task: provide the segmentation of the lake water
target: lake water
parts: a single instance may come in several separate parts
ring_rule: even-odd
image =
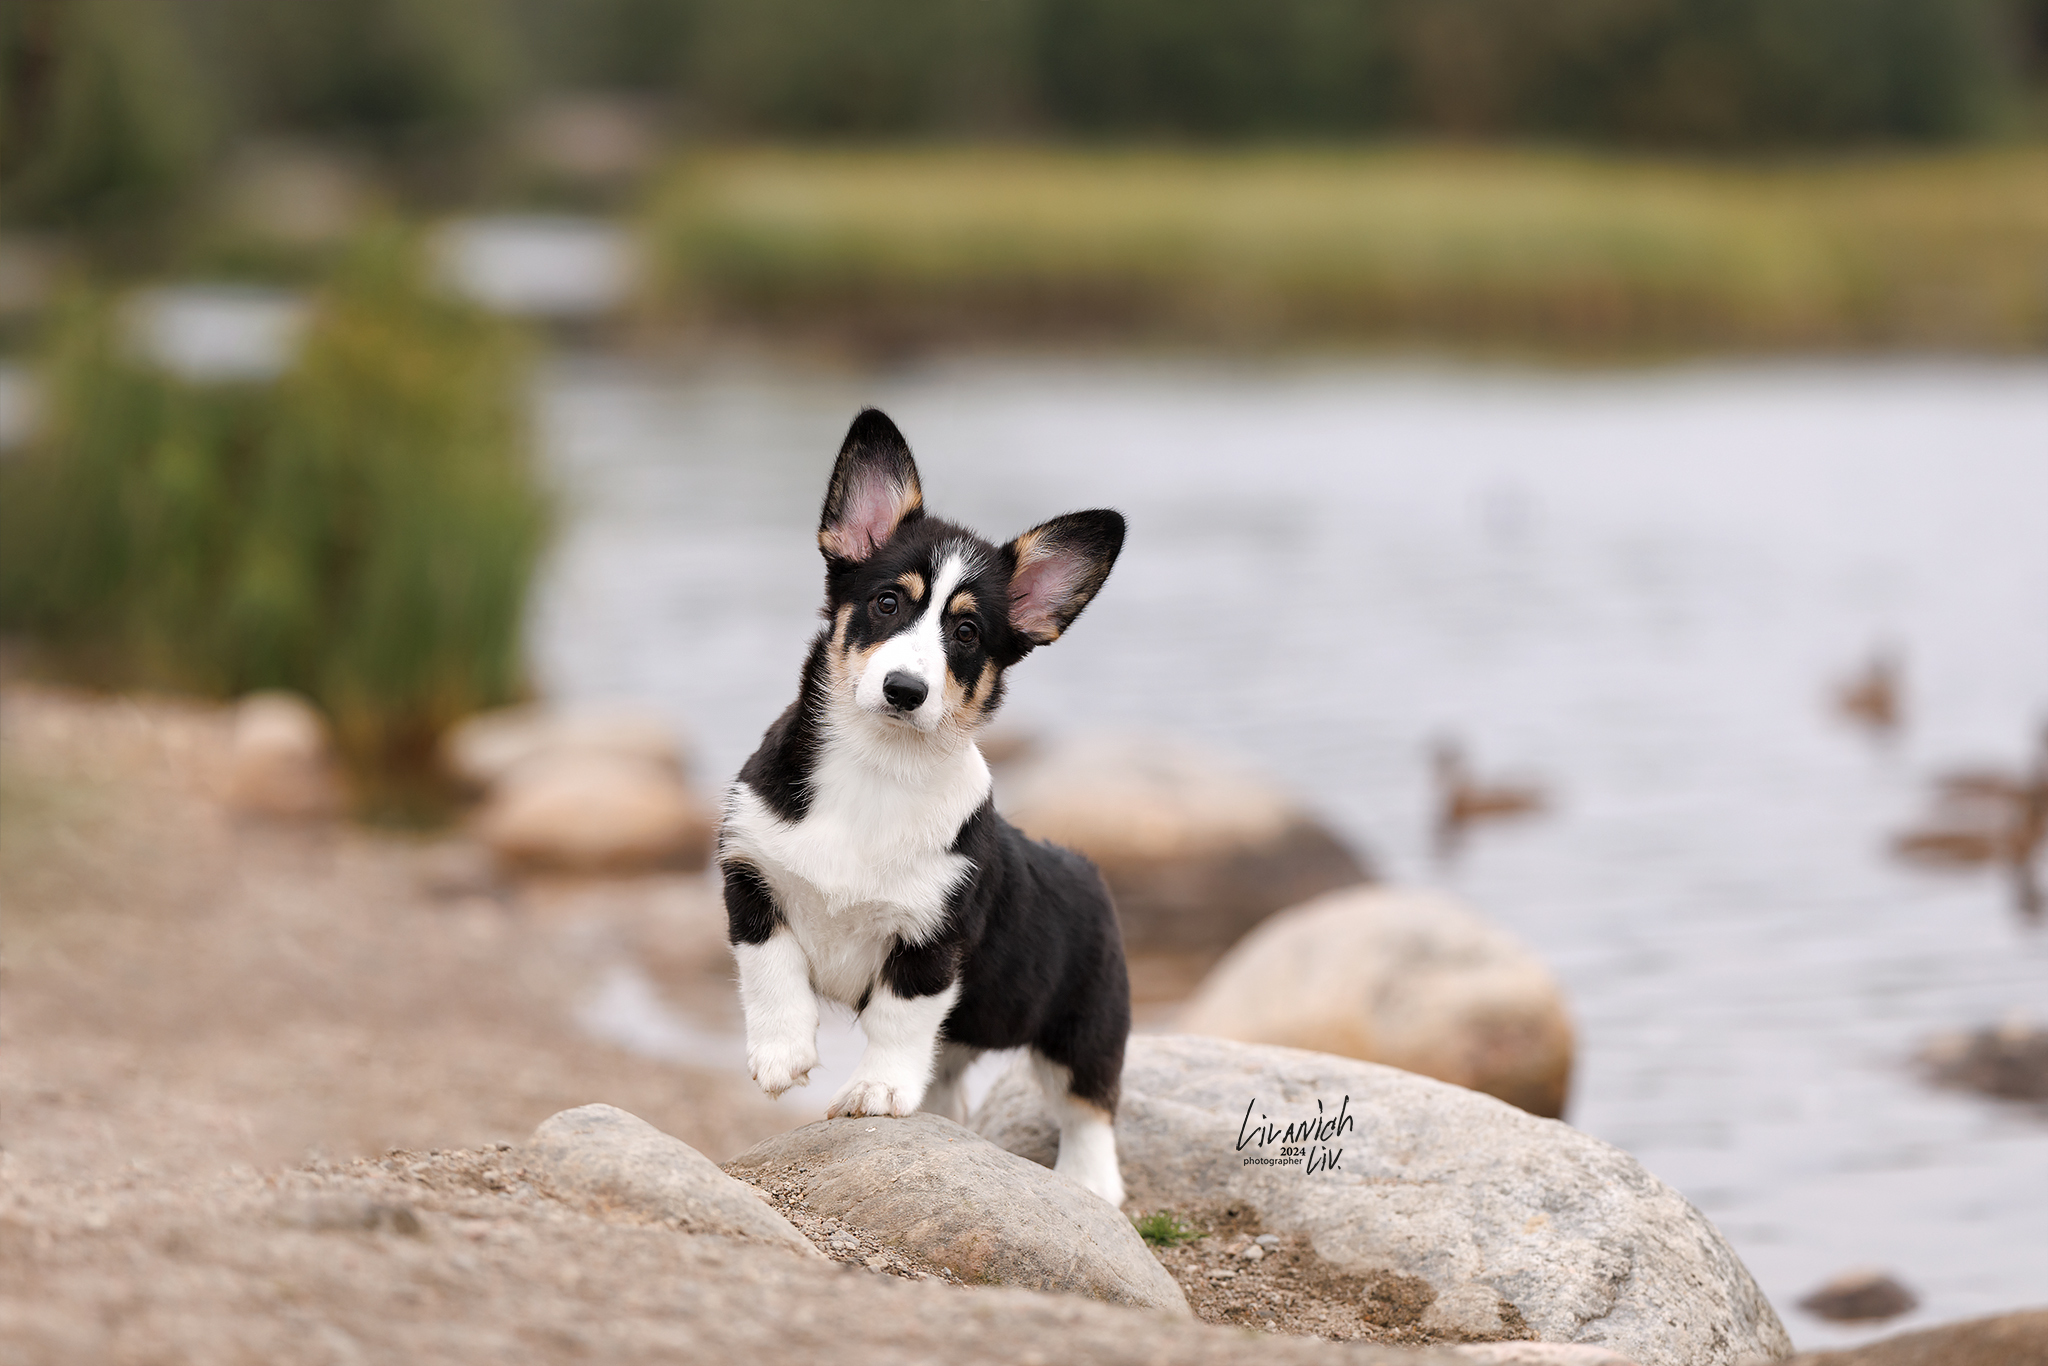
[[[1251,759],[1292,786],[1398,881],[1446,885],[1536,948],[1566,983],[1582,1036],[1570,1121],[1630,1151],[1720,1224],[1806,1347],[2048,1301],[2048,1116],[2042,1109],[1929,1090],[1909,1062],[1929,1034],[2048,1013],[2048,935],[2020,923],[1991,875],[1928,875],[1888,861],[1885,838],[1919,813],[1928,774],[1967,761],[2017,763],[2048,708],[2048,369],[2039,366],[1819,365],[1574,374],[1434,368],[978,363],[871,376],[654,371],[601,362],[563,362],[544,386],[545,443],[572,510],[538,608],[537,670],[556,696],[652,700],[696,737],[706,782],[723,782],[790,698],[820,594],[815,515],[840,434],[860,403],[884,406],[912,440],[931,507],[1001,539],[1068,508],[1114,504],[1130,517],[1130,541],[1103,594],[1067,637],[1014,670],[1005,721],[1034,732],[1140,727],[1190,736]],[[1426,742],[1441,730],[1462,736],[1481,770],[1539,776],[1557,799],[1547,819],[1482,832],[1452,867],[1431,857]],[[1885,642],[1905,652],[1908,720],[1894,744],[1878,745],[1830,715],[1827,691]],[[1921,1293],[1922,1309],[1877,1330],[1831,1327],[1794,1307],[1821,1280],[1869,1264],[1889,1269]]]

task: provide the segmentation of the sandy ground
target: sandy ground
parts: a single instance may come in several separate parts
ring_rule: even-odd
[[[767,1250],[590,1218],[526,1182],[516,1148],[549,1113],[599,1099],[632,1111],[719,1161],[809,1118],[824,1099],[770,1103],[736,1067],[706,1071],[641,1057],[578,1029],[576,1015],[619,964],[634,964],[678,1016],[724,1034],[738,1029],[720,904],[704,879],[680,877],[494,888],[443,843],[336,826],[237,819],[219,801],[228,725],[221,710],[172,700],[103,698],[12,684],[0,693],[0,1355],[12,1362],[627,1360],[1394,1361],[1376,1349],[1184,1324],[1071,1298],[953,1286],[906,1263],[876,1274],[867,1245],[812,1267]]]
[[[791,1124],[794,1112],[766,1101],[743,1075],[700,1073],[635,1057],[576,1030],[572,1015],[607,964],[635,956],[682,997],[731,996],[720,909],[702,880],[676,878],[437,897],[425,888],[442,860],[420,842],[330,825],[303,827],[235,819],[214,798],[227,735],[220,712],[168,702],[101,701],[13,687],[0,700],[0,983],[0,1134],[11,1180],[88,1182],[204,1174],[236,1162],[264,1170],[319,1155],[342,1159],[400,1148],[463,1147],[523,1139],[548,1113],[601,1098],[632,1111],[720,1160]]]

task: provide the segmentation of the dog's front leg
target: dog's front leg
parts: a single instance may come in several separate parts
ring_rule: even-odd
[[[958,996],[960,987],[954,975],[954,953],[950,945],[907,947],[898,943],[859,1018],[869,1042],[851,1078],[827,1108],[832,1117],[868,1115],[908,1116],[917,1110],[931,1081],[940,1031]]]
[[[770,1096],[778,1096],[793,1086],[807,1084],[809,1071],[819,1062],[816,1047],[818,1008],[805,953],[778,910],[764,878],[748,864],[733,862],[725,866],[725,888],[730,940],[738,967],[751,1075]]]

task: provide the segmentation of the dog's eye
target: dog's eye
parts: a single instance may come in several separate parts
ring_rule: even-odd
[[[899,600],[897,593],[890,591],[885,591],[877,596],[874,602],[875,610],[881,614],[886,615],[893,614],[898,610]]]
[[[971,620],[963,620],[956,625],[953,634],[955,639],[963,643],[972,643],[978,639],[979,632],[977,624]]]

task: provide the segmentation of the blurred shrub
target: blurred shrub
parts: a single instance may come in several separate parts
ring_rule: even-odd
[[[1030,0],[699,0],[685,91],[701,122],[716,131],[765,131],[806,136],[985,132],[1019,124],[1026,115]]]
[[[0,624],[47,642],[75,669],[109,682],[150,682],[225,694],[274,685],[305,691],[329,710],[350,764],[370,782],[425,773],[436,736],[452,720],[520,693],[522,606],[546,524],[527,451],[522,347],[502,326],[426,287],[415,249],[389,230],[361,240],[320,298],[294,367],[274,386],[183,383],[132,356],[116,309],[99,296],[74,299],[59,323],[47,361],[44,427],[29,455],[0,468]]]
[[[176,202],[204,168],[210,149],[213,115],[171,13],[154,0],[8,0],[0,9],[0,206],[8,220],[46,226],[99,227]]]
[[[574,89],[599,89],[647,94],[674,93],[688,77],[698,23],[699,0],[510,0],[510,14],[535,78],[546,84]]]
[[[247,128],[348,140],[389,156],[437,152],[490,132],[522,93],[519,44],[501,0],[180,0],[184,21],[213,73],[233,96],[238,120]]]

